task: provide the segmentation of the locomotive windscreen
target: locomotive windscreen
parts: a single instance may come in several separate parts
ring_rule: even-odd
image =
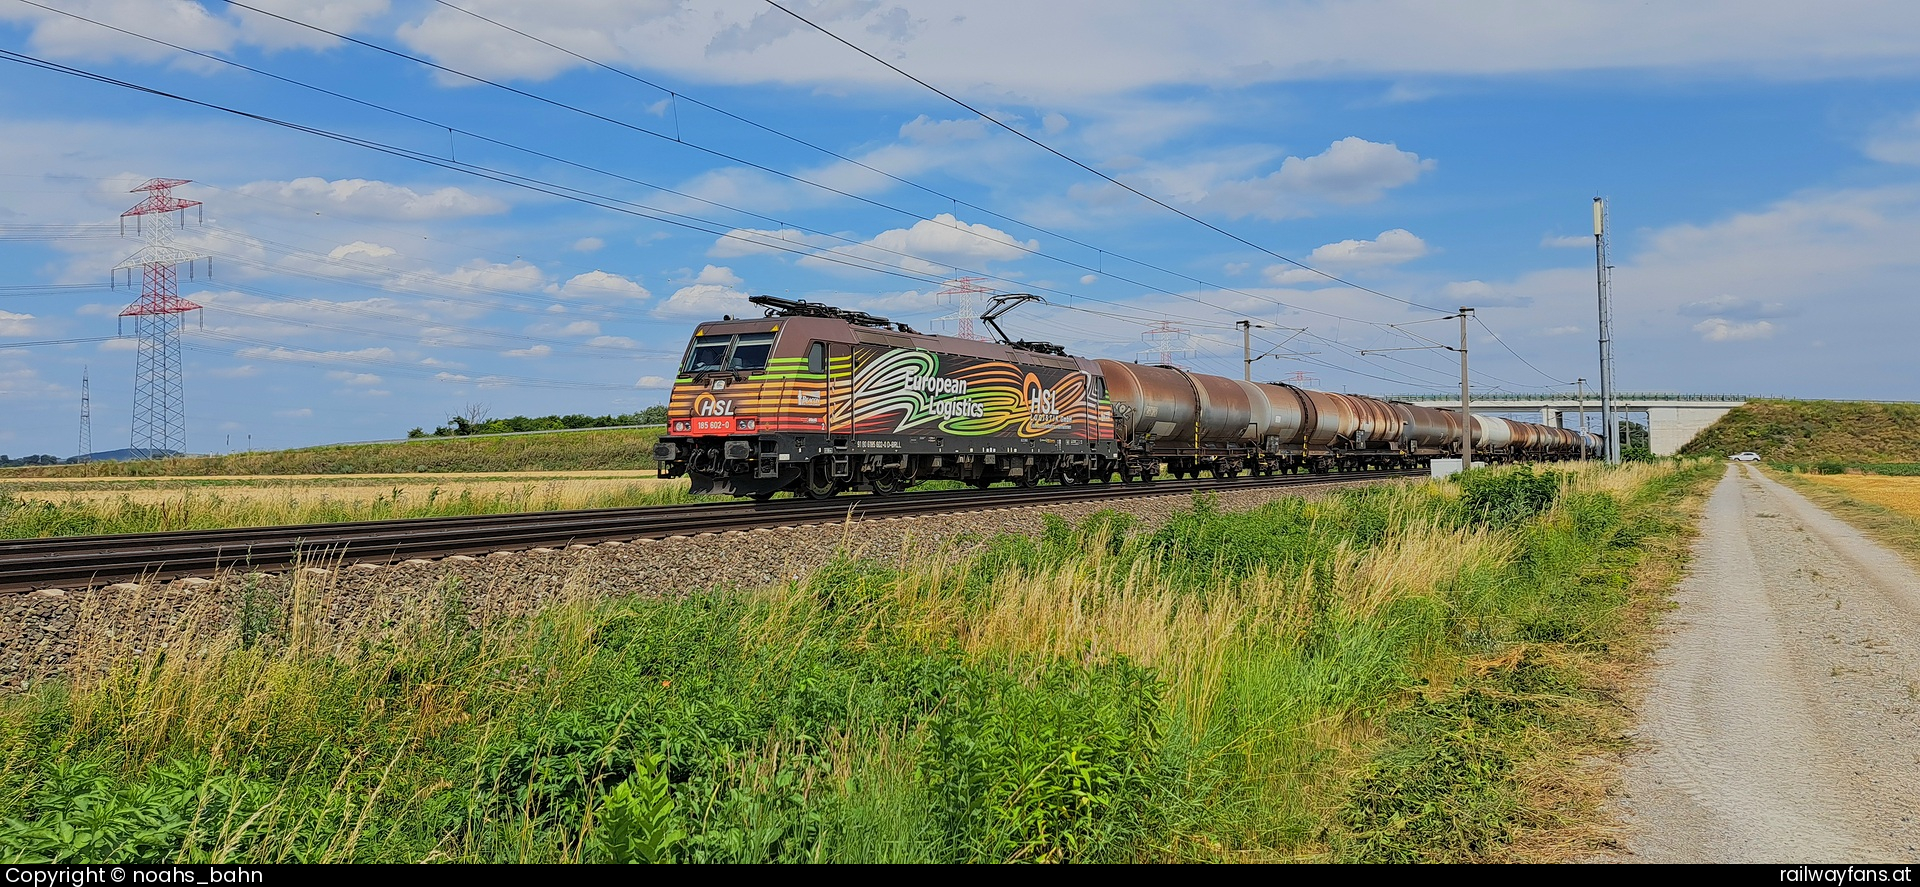
[[[774,333],[746,333],[733,335],[696,336],[691,344],[681,372],[686,373],[729,371],[757,371],[765,368],[775,337]]]

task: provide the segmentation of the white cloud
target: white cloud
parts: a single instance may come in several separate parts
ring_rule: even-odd
[[[151,0],[69,0],[61,5],[78,14],[194,49],[224,51],[246,43],[269,49],[320,48],[338,43],[337,39],[241,9],[222,7],[215,15],[199,2],[155,2]],[[118,58],[190,64],[170,49],[105,29],[78,19],[29,7],[0,8],[0,19],[30,22],[33,48],[53,57],[98,60]],[[318,5],[297,0],[253,0],[259,8],[303,20],[331,31],[348,32],[386,9],[388,0],[334,0]],[[207,64],[195,62],[191,66],[205,68]]]
[[[670,298],[655,309],[654,314],[661,317],[711,318],[729,314],[739,316],[751,313],[754,307],[746,301],[749,295],[736,288],[742,285],[742,279],[729,268],[722,266],[706,265],[690,284],[675,291]]]
[[[0,310],[0,335],[19,336],[32,335],[35,331],[34,314],[16,313]]]
[[[563,284],[546,286],[546,292],[565,298],[611,300],[643,300],[651,297],[650,291],[640,284],[628,278],[598,270],[577,274]]]
[[[553,352],[552,346],[544,344],[537,344],[528,348],[509,350],[503,353],[509,357],[538,359],[550,356]]]
[[[1548,235],[1543,237],[1540,246],[1544,248],[1583,248],[1592,249],[1595,245],[1594,238],[1590,236],[1578,235],[1570,235],[1560,236]]]
[[[590,339],[586,344],[590,346],[604,348],[617,348],[630,349],[638,347],[638,342],[630,337],[602,335]]]
[[[1772,338],[1776,330],[1775,326],[1769,321],[1737,322],[1721,318],[1710,318],[1694,325],[1693,330],[1699,333],[1704,341],[1715,342],[1744,341]]]
[[[466,382],[471,381],[471,377],[459,374],[447,372],[439,372],[433,377],[436,381],[449,382]]]
[[[1091,274],[1087,274],[1079,277],[1079,283],[1083,285],[1091,285],[1097,282],[1099,279],[1098,275]]]
[[[737,287],[744,281],[728,267],[709,265],[704,266],[692,282],[696,284],[705,284],[730,287]]]
[[[304,177],[285,182],[261,181],[244,185],[237,189],[240,193],[310,211],[330,211],[378,219],[409,220],[454,218],[502,213],[509,209],[504,202],[451,186],[425,193],[404,186],[364,179],[346,179],[331,181],[317,177]]]
[[[1005,232],[987,225],[966,223],[945,212],[929,219],[919,221],[909,228],[887,230],[858,245],[837,247],[803,258],[800,265],[825,269],[844,268],[841,259],[861,264],[896,267],[922,274],[942,274],[952,269],[940,261],[975,262],[1018,259],[1038,249],[1038,240],[1020,241]]]
[[[1863,152],[1870,158],[1884,162],[1911,165],[1920,165],[1920,112],[1882,123],[1863,147]]]
[[[328,252],[328,257],[335,260],[366,258],[367,259],[379,259],[391,257],[397,255],[397,251],[392,248],[363,241],[354,241],[353,243],[342,245]]]
[[[1427,244],[1420,238],[1404,229],[1391,229],[1380,233],[1375,240],[1345,240],[1320,246],[1311,252],[1309,264],[1337,268],[1358,268],[1397,265],[1422,257],[1428,253]]]
[[[1223,181],[1213,185],[1194,203],[1224,212],[1234,218],[1247,217],[1279,219],[1309,214],[1316,203],[1352,205],[1378,201],[1391,189],[1409,185],[1438,164],[1389,143],[1378,143],[1351,136],[1332,143],[1325,152],[1309,157],[1286,157],[1277,171],[1251,179]]]
[[[656,375],[646,375],[637,380],[635,384],[635,388],[658,390],[672,388],[672,379]]]
[[[328,378],[350,386],[368,387],[381,384],[383,380],[379,375],[346,371],[330,371],[326,374]]]
[[[602,249],[605,245],[605,241],[598,237],[586,237],[578,240],[572,245],[572,250],[583,252],[593,252]]]
[[[463,287],[472,287],[520,292],[532,292],[540,290],[546,282],[545,276],[535,265],[517,259],[510,263],[494,263],[483,260],[475,260],[441,277],[444,282]]]

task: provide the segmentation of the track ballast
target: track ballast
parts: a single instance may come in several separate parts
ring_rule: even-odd
[[[772,528],[841,521],[916,516],[1126,498],[1348,483],[1427,475],[1424,469],[1313,475],[947,491],[895,496],[860,496],[826,500],[798,499],[409,519],[304,525],[0,541],[0,592],[23,592],[52,587],[89,587],[114,582],[214,575],[225,570],[271,571],[298,564],[389,563],[400,560]]]

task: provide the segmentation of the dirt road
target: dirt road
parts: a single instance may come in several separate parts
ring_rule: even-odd
[[[1754,468],[1730,467],[1710,499],[1688,576],[1680,583],[1643,702],[1617,808],[1623,817],[1625,849],[1610,862],[1898,862],[1920,858],[1920,577],[1905,562]]]

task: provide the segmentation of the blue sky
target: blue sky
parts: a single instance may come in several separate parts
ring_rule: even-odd
[[[81,369],[91,372],[96,449],[126,445],[132,397],[132,340],[17,344],[110,336],[131,291],[104,289],[109,269],[140,245],[115,227],[147,177],[193,179],[178,193],[207,205],[179,241],[214,257],[215,278],[183,282],[182,294],[206,307],[185,335],[189,449],[202,452],[393,437],[482,403],[495,415],[626,412],[659,402],[692,325],[765,293],[843,304],[948,333],[965,305],[933,294],[951,277],[1046,296],[1002,323],[1092,357],[1141,358],[1157,322],[1187,330],[1191,368],[1237,376],[1240,318],[1261,323],[1257,378],[1310,374],[1321,388],[1380,394],[1451,390],[1458,357],[1444,350],[1373,351],[1455,341],[1458,328],[1433,309],[1473,306],[1476,385],[1521,394],[1597,377],[1590,199],[1607,195],[1612,212],[1620,389],[1912,400],[1920,196],[1920,3],[1452,4],[1426,2],[1046,3],[825,0],[792,9],[1037,141],[1233,235],[1229,237],[1114,186],[757,1],[247,0],[247,5],[500,83],[488,86],[216,0],[34,0],[0,0],[0,50],[419,155],[417,160],[10,61],[0,64],[0,453],[74,453]],[[93,25],[119,26],[380,107],[367,107]],[[625,207],[625,213],[471,174],[478,171]],[[1342,285],[1282,261],[1277,253],[1380,293]]]

